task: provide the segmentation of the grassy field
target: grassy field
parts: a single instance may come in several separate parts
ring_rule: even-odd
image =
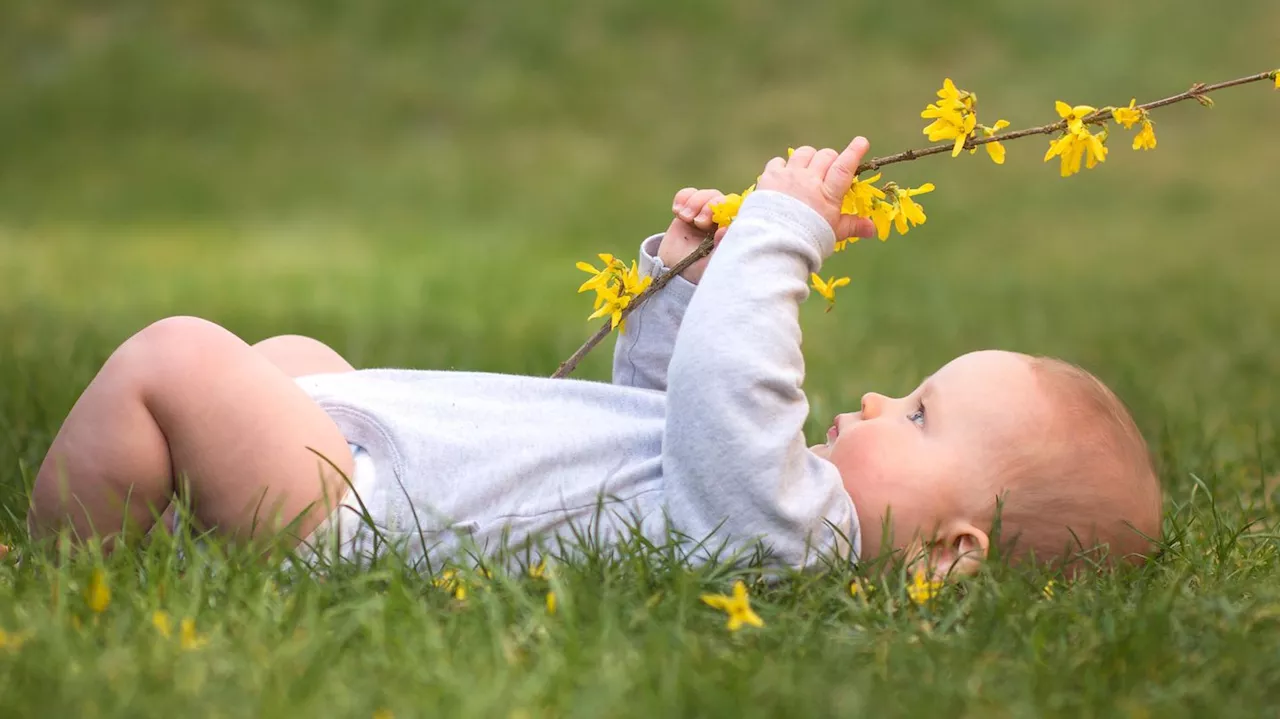
[[[981,95],[980,119],[1026,126],[1053,120],[1053,101],[1120,105],[1276,67],[1280,5],[1242,0],[1226,12],[1196,1],[1048,4],[998,0],[976,6],[909,0],[892,4],[690,0],[506,3],[490,0],[228,3],[205,0],[101,3],[0,1],[0,535],[22,546],[26,486],[67,410],[113,348],[135,330],[167,314],[201,314],[252,340],[295,331],[324,339],[356,364],[549,374],[592,330],[574,262],[604,251],[631,257],[641,237],[667,225],[670,195],[686,184],[741,190],[769,157],[800,143],[834,145],[865,133],[878,155],[924,144],[918,114],[946,75]],[[1259,84],[1223,91],[1211,111],[1187,102],[1157,112],[1158,149],[1133,153],[1123,132],[1102,167],[1065,180],[1043,162],[1044,138],[1011,142],[1002,168],[978,154],[893,165],[885,178],[939,187],[923,199],[929,223],[887,243],[861,243],[828,265],[853,280],[830,315],[813,301],[803,309],[808,390],[817,418],[854,405],[865,390],[900,393],[955,354],[989,346],[1062,356],[1095,371],[1127,400],[1150,443],[1167,493],[1166,553],[1146,569],[1043,588],[1052,576],[995,565],[919,607],[892,581],[868,596],[851,596],[848,571],[792,578],[751,592],[765,627],[731,634],[698,594],[728,590],[739,569],[675,566],[661,551],[637,549],[564,566],[549,580],[499,576],[462,601],[393,565],[319,575],[255,565],[216,546],[181,560],[167,542],[105,560],[28,553],[22,566],[0,565],[0,715],[9,716],[709,716],[1260,716],[1280,702],[1280,560],[1275,505],[1280,464],[1280,285],[1274,190],[1280,179],[1280,93]],[[90,610],[85,595],[99,566],[112,596],[101,615]],[[608,381],[608,345],[579,368],[579,376]],[[184,648],[177,622],[186,616],[201,637]],[[156,610],[173,617],[172,639],[153,626]]]

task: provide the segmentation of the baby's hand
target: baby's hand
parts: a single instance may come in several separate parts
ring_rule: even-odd
[[[857,137],[840,153],[828,148],[817,151],[812,147],[806,146],[796,149],[788,160],[777,156],[769,161],[757,184],[757,189],[778,191],[800,200],[820,214],[830,224],[838,240],[853,237],[872,237],[875,233],[874,224],[869,219],[841,213],[843,199],[853,183],[855,171],[870,146],[864,137]]]
[[[709,233],[715,231],[714,242],[717,247],[728,228],[716,229],[716,225],[712,220],[712,206],[723,199],[724,195],[717,190],[709,189],[684,188],[675,194],[672,211],[676,216],[661,241],[658,256],[666,267],[672,267],[699,246]],[[710,256],[700,259],[681,272],[681,277],[695,284],[700,281],[709,260]]]

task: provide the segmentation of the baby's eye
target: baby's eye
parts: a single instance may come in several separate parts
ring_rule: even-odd
[[[916,411],[912,413],[908,416],[909,420],[923,428],[925,421],[925,409],[922,403]]]

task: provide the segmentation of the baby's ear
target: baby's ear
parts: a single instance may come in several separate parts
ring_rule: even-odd
[[[976,526],[966,522],[958,522],[943,528],[929,549],[928,562],[934,573],[934,578],[941,580],[948,576],[971,575],[977,571],[988,555],[990,540],[988,534]]]

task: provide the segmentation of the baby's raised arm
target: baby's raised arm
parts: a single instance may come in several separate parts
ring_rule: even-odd
[[[805,375],[797,308],[808,293],[807,279],[832,252],[836,236],[871,235],[871,224],[840,213],[840,204],[867,145],[860,137],[841,154],[800,147],[789,160],[773,159],[738,215],[688,306],[668,370],[668,412],[663,448],[668,511],[676,526],[696,540],[716,531],[720,540],[766,539],[779,561],[796,567],[815,560],[810,542],[846,549],[839,537],[833,537],[828,522],[846,538],[857,537],[856,515],[836,468],[807,450],[802,430],[809,408],[802,386]]]
[[[629,315],[624,332],[617,336],[613,360],[613,383],[663,391],[667,390],[667,371],[675,340],[685,312],[708,262],[709,257],[696,261]],[[716,226],[712,219],[712,205],[725,197],[716,189],[684,188],[675,194],[672,207],[675,217],[665,234],[652,236],[641,242],[638,263],[639,274],[657,278],[692,252]],[[723,229],[716,232],[717,245],[724,235]]]

